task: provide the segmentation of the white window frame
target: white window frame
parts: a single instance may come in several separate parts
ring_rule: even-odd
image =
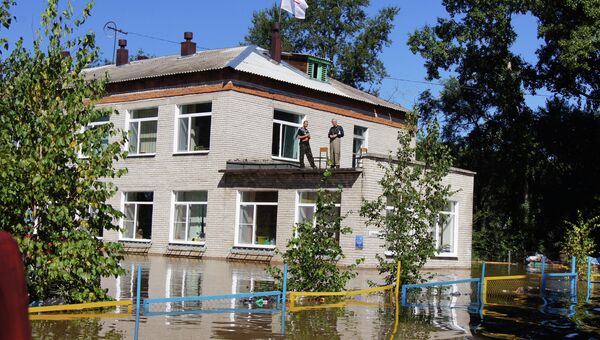
[[[439,214],[453,216],[454,220],[453,245],[453,252],[439,252],[439,241],[440,224],[436,222],[435,229],[435,234],[434,241],[435,239],[436,252],[435,257],[441,257],[439,258],[448,257],[457,257],[458,240],[459,222],[459,215],[458,213],[459,205],[458,201],[448,200],[448,203],[454,205],[454,212],[444,211],[440,211]]]
[[[212,136],[212,101],[211,104],[211,112],[205,112],[186,114],[182,114],[182,106],[209,103],[207,102],[199,102],[197,103],[191,103],[181,104],[177,105],[177,113],[175,116],[175,134],[175,138],[173,148],[173,154],[208,154],[210,151],[210,139]],[[211,130],[209,133],[209,150],[189,150],[191,133],[191,122],[192,118],[197,117],[204,117],[209,115],[211,118]],[[179,128],[179,120],[184,118],[188,118],[187,151],[178,151],[180,129]]]
[[[302,128],[304,120],[306,119],[306,115],[299,114],[276,109],[273,112],[273,122],[281,125],[285,125],[298,128]],[[272,159],[288,161],[292,161],[299,162],[299,158],[300,152],[298,152],[298,158],[289,158],[281,156],[283,147],[282,148],[283,136],[283,129],[284,128],[280,127],[279,132],[279,156],[275,156],[271,155]],[[297,116],[301,118],[299,123],[295,123],[283,120],[275,119],[275,113],[277,111]],[[295,143],[298,144],[297,137],[295,135]]]
[[[280,202],[241,202],[242,192],[278,192],[271,190],[241,190],[237,192],[236,203],[236,214],[235,223],[234,242],[234,246],[239,247],[251,248],[274,249],[276,248],[276,245],[272,245],[248,244],[239,242],[239,232],[240,212],[241,204],[254,206],[253,217],[252,243],[254,242],[256,237],[257,205],[270,206],[278,206]],[[279,199],[279,192],[278,194],[278,201]],[[277,238],[275,238],[275,239],[277,243]],[[278,211],[279,214],[279,208]]]
[[[295,215],[295,224],[300,223],[300,207],[313,207],[313,229],[316,224],[316,211],[317,207],[315,202],[315,204],[304,203],[300,203],[300,199],[301,193],[306,192],[313,192],[318,193],[318,190],[296,190]],[[340,203],[335,203],[335,207],[340,209],[340,217],[341,215],[341,204],[342,198],[340,193]],[[336,189],[326,189],[326,191],[332,192],[336,192]],[[297,229],[294,234],[294,237],[298,237]]]
[[[354,145],[354,139],[359,139],[363,140],[363,143],[362,148],[368,148],[368,137],[370,128],[358,125],[354,125],[353,128],[353,147]],[[357,135],[354,134],[354,127],[359,127],[365,129],[365,132],[364,137]]]
[[[82,135],[85,131],[90,130],[99,126],[103,125],[108,124],[112,121],[110,121],[110,115],[106,121],[95,121],[88,124],[84,127],[81,128],[80,132]],[[90,157],[86,155],[85,155],[81,149],[81,147],[79,147],[78,153],[78,157],[84,159],[86,159]],[[108,140],[107,145],[111,144],[110,143],[110,135],[109,133]]]
[[[128,138],[125,149],[128,153],[128,157],[147,157],[156,155],[156,149],[158,146],[158,139],[159,129],[158,125],[159,107],[157,106],[150,106],[148,107],[143,107],[132,109],[126,110],[126,117],[125,122],[126,128],[125,128]],[[139,134],[140,128],[140,122],[155,121],[157,122],[156,135],[156,142],[155,152],[151,153],[139,153],[140,145],[140,138]],[[130,129],[130,123],[135,122],[138,124],[137,153],[130,153],[129,150],[130,143],[129,139]],[[132,118],[133,111],[148,109],[152,109],[156,108],[157,112],[156,117],[144,118]]]
[[[170,225],[169,240],[170,245],[171,244],[200,245],[205,245],[207,241],[194,241],[176,240],[174,239],[175,227],[175,209],[177,205],[186,205],[186,240],[189,229],[189,218],[190,205],[195,204],[205,204],[208,212],[208,190],[178,190],[172,192],[171,203]],[[176,194],[179,192],[191,192],[193,191],[207,191],[207,200],[203,202],[202,201],[184,202],[176,202]],[[208,220],[208,214],[207,217]]]
[[[135,204],[134,217],[134,236],[135,234],[135,227],[137,227],[138,207],[140,205],[152,205],[152,221],[154,216],[154,191],[128,191],[122,193],[121,207],[121,211],[125,214],[125,204]],[[126,194],[132,192],[153,192],[153,198],[152,202],[128,201],[126,203]],[[119,225],[119,240],[124,241],[143,242],[150,243],[152,239],[147,239],[139,238],[141,239],[134,238],[130,238],[124,237],[122,231],[124,227],[124,223],[125,217],[121,217]],[[152,224],[151,228],[154,226]],[[152,229],[151,232],[152,235]]]

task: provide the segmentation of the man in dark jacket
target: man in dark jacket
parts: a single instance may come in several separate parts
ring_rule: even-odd
[[[330,142],[330,154],[331,166],[336,168],[340,168],[340,138],[344,137],[344,131],[342,126],[338,125],[336,119],[331,119],[332,126],[329,131],[328,135]]]
[[[308,128],[307,130],[308,125],[308,121],[306,119],[303,123],[303,127],[299,129],[297,133],[297,137],[299,141],[300,153],[300,167],[303,168],[305,167],[304,162],[304,155],[305,155],[313,169],[316,168],[313,157],[309,141],[311,137]]]

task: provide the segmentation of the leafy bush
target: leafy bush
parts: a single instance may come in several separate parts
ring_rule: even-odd
[[[568,228],[565,233],[564,239],[562,245],[562,252],[569,255],[576,257],[577,269],[580,278],[585,278],[587,275],[587,257],[593,254],[596,249],[596,245],[593,236],[590,234],[600,226],[600,216],[592,217],[594,218],[585,219],[580,211],[578,211],[576,223],[564,221]]]
[[[287,244],[286,250],[280,253],[288,266],[288,279],[287,288],[292,291],[340,291],[344,289],[347,282],[358,274],[354,270],[363,259],[358,260],[347,268],[340,268],[337,263],[345,257],[337,239],[336,235],[343,235],[352,233],[351,228],[341,225],[345,216],[338,216],[335,205],[336,195],[341,195],[342,190],[332,191],[326,189],[328,180],[332,174],[328,168],[324,173],[321,187],[318,191],[315,216],[315,225],[310,221],[297,224],[293,229],[296,236],[291,237]],[[267,270],[275,279],[280,288],[282,284],[283,276],[281,269],[270,265]]]

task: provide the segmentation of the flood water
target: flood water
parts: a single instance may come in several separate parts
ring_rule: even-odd
[[[429,307],[425,306],[400,308],[397,319],[390,295],[379,294],[366,300],[335,307],[286,312],[282,324],[282,314],[267,301],[265,306],[250,313],[211,313],[177,314],[176,311],[211,310],[228,310],[242,306],[242,310],[251,311],[250,302],[227,299],[211,301],[155,304],[150,311],[168,312],[173,315],[140,316],[139,339],[287,339],[439,339],[520,338],[529,339],[552,338],[585,339],[600,338],[600,287],[589,297],[589,303],[585,302],[586,286],[582,283],[579,287],[577,302],[566,299],[532,298],[509,301],[504,305],[486,304],[482,310],[468,303],[475,295],[468,286],[452,294],[446,307]],[[153,298],[226,294],[274,290],[272,279],[265,271],[262,264],[242,263],[213,260],[182,259],[156,256],[129,256],[122,264],[128,273],[122,277],[103,280],[102,285],[109,290],[110,295],[120,300],[135,298],[136,290],[135,267],[142,264],[142,299]],[[130,313],[121,307],[93,313],[88,317],[69,320],[60,317],[52,317],[48,320],[31,320],[35,339],[134,339],[135,312]],[[480,276],[480,266],[475,264],[471,270],[438,272],[433,281],[461,279]],[[358,277],[349,282],[348,289],[363,289],[369,287],[369,281],[381,282],[376,270],[361,270]],[[525,272],[522,267],[489,264],[486,276],[519,274]],[[108,314],[116,311],[123,314],[116,317]]]

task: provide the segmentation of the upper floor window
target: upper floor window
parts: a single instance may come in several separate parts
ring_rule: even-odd
[[[174,215],[172,240],[183,242],[195,242],[204,241],[206,236],[205,232],[207,212],[207,191],[182,191],[174,193]]]
[[[109,131],[101,136],[100,143],[95,145],[91,145],[91,153],[100,153],[106,150],[108,146],[109,142]],[[110,119],[108,115],[90,123],[84,128],[82,132],[96,129],[106,124],[110,123]],[[91,154],[87,153],[84,153],[83,150],[80,150],[79,155],[81,157],[87,157]]]
[[[153,202],[153,192],[126,192],[124,195],[124,215],[121,235],[123,239],[147,240],[151,240],[152,228]]]
[[[145,109],[131,110],[129,118],[129,155],[150,154],[154,154],[156,151],[158,112],[158,108],[147,108]]]
[[[358,167],[362,166],[360,158],[362,155],[362,149],[367,147],[367,128],[362,127],[354,125],[353,142],[353,167]]]
[[[457,218],[457,203],[453,201],[448,201],[447,204],[439,214],[439,219],[434,231],[436,246],[439,255],[456,255]]]
[[[275,111],[274,114],[273,128],[272,143],[272,157],[297,161],[299,157],[299,144],[297,140],[297,132],[302,125],[303,116],[288,113],[279,111]]]
[[[177,123],[178,128],[177,145],[176,152],[207,152],[210,147],[211,118],[212,112],[212,103],[203,103],[184,105],[180,107]]]
[[[367,128],[362,127],[358,126],[354,126],[353,143],[353,153],[356,155],[360,154],[361,148],[366,148],[367,146]]]
[[[276,242],[277,214],[278,193],[275,191],[245,191],[239,193],[237,237],[235,245],[264,246],[275,246]]]

